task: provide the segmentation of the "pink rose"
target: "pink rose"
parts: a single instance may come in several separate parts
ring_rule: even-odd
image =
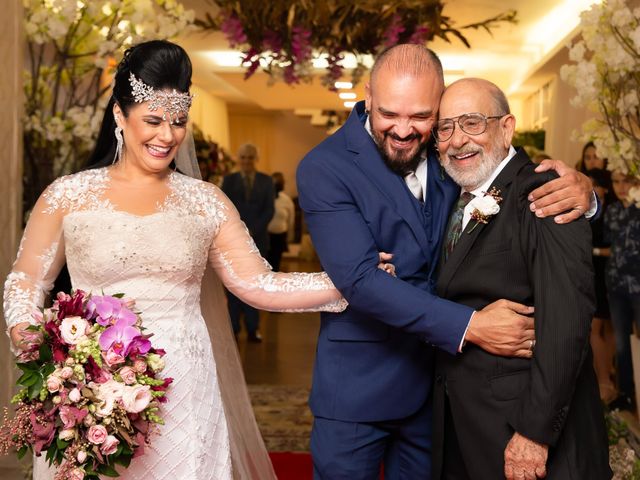
[[[108,366],[111,367],[125,362],[125,358],[121,355],[117,353],[111,348],[106,352],[102,351],[102,356]]]
[[[148,406],[152,399],[152,394],[148,385],[140,385],[132,387],[125,387],[122,397],[122,403],[125,410],[130,413],[138,413],[144,410]]]
[[[147,369],[147,364],[144,359],[139,358],[134,361],[133,369],[138,373],[145,373]]]
[[[67,380],[68,379],[72,376],[74,372],[72,368],[68,366],[63,367],[60,372],[60,377],[63,379]]]
[[[105,455],[109,455],[115,453],[117,449],[118,444],[120,443],[118,439],[114,436],[108,435],[104,442],[100,448],[101,453]]]
[[[81,464],[85,462],[87,458],[87,454],[85,450],[79,450],[76,456],[77,461]]]
[[[102,425],[94,425],[89,428],[87,435],[88,442],[98,445],[104,443],[108,435],[106,428]]]
[[[73,388],[69,393],[68,397],[71,402],[75,403],[79,402],[82,398],[81,391],[77,388]]]
[[[68,480],[83,480],[85,475],[83,471],[79,468],[75,468],[69,472]]]
[[[59,392],[62,387],[62,380],[58,377],[54,375],[50,375],[47,379],[46,386],[47,386],[47,390],[52,393]]]
[[[60,408],[59,416],[64,425],[64,429],[71,429],[76,425],[82,422],[88,412],[86,409],[82,409],[82,410],[72,406],[65,405]]]
[[[131,367],[127,366],[126,366],[122,368],[121,368],[118,373],[119,373],[123,380],[125,384],[130,385],[136,383],[136,373]]]

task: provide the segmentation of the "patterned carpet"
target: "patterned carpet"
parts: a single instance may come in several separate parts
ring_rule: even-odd
[[[268,451],[273,452],[308,452],[310,435],[313,418],[307,404],[309,392],[308,387],[273,385],[248,385],[249,392],[257,421]]]

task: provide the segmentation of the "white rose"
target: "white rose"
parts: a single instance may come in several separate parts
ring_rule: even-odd
[[[144,410],[148,406],[152,399],[152,394],[148,385],[140,385],[132,387],[125,387],[122,397],[122,403],[125,410],[130,413],[138,413]]]
[[[71,402],[75,403],[79,402],[82,398],[81,391],[77,388],[73,388],[69,393],[68,397]]]
[[[482,197],[476,197],[472,203],[474,208],[475,208],[483,215],[488,216],[497,214],[500,210],[499,206],[495,199],[490,195],[486,195]]]
[[[75,438],[75,429],[65,429],[60,432],[58,436],[61,440],[66,441]]]
[[[89,327],[88,321],[78,316],[73,317],[68,317],[61,321],[60,330],[62,338],[67,344],[74,345],[78,343],[84,339]]]

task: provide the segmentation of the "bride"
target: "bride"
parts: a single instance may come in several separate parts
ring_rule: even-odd
[[[165,375],[174,379],[164,414],[166,422],[143,455],[134,459],[127,471],[120,471],[124,479],[269,479],[275,476],[254,420],[218,279],[233,293],[256,308],[280,311],[322,310],[337,312],[347,306],[325,273],[274,273],[261,257],[231,201],[215,186],[175,172],[189,168],[178,152],[185,136],[190,104],[191,63],[183,48],[165,41],[149,41],[129,49],[117,69],[112,93],[89,169],[54,181],[43,193],[34,208],[24,234],[15,264],[5,283],[4,308],[14,352],[20,349],[23,331],[32,321],[31,314],[35,307],[41,307],[65,261],[75,289],[108,294],[124,293],[135,300],[148,330],[154,334],[154,344],[167,350]],[[40,457],[35,462],[34,479],[50,478],[54,473]],[[213,272],[204,273],[208,263]]]

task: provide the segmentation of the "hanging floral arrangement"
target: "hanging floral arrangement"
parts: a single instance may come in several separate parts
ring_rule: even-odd
[[[366,70],[363,60],[365,55],[374,55],[387,48],[399,43],[426,43],[437,36],[449,42],[454,38],[471,47],[461,31],[471,29],[484,29],[488,31],[503,22],[516,23],[516,11],[508,11],[482,21],[456,28],[450,18],[442,14],[444,3],[439,0],[338,0],[275,0],[267,2],[260,0],[209,0],[217,9],[215,14],[208,13],[204,19],[195,20],[202,29],[222,30],[232,48],[243,47],[243,64],[246,68],[245,79],[250,77],[260,68],[270,75],[271,81],[282,80],[288,84],[312,81],[312,60],[323,57],[326,61],[326,72],[320,81],[333,91],[335,81],[342,77],[344,68],[342,62],[346,53],[355,54],[358,64],[351,72],[351,81],[356,85]]]

